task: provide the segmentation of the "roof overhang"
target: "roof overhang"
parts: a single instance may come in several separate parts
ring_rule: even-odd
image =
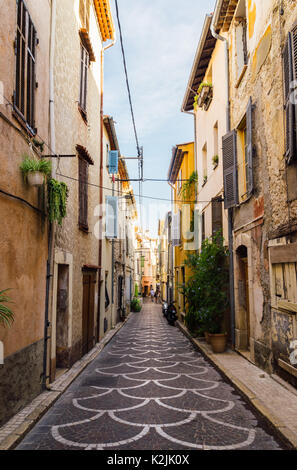
[[[218,0],[215,7],[214,18],[213,22],[215,30],[218,32],[222,31],[223,32],[228,32],[236,10],[239,2],[239,0]]]
[[[182,164],[184,154],[183,150],[177,146],[173,148],[172,157],[170,164],[168,176],[168,179],[171,184],[175,184],[176,183],[179,171]]]
[[[108,40],[114,40],[115,33],[115,29],[113,21],[111,9],[109,0],[94,0],[94,4],[101,32],[102,40],[104,42]]]
[[[182,111],[192,111],[194,107],[194,99],[200,84],[202,83],[210,61],[214,49],[216,44],[216,39],[212,35],[210,27],[212,20],[212,15],[206,15],[205,21],[204,23],[202,32],[196,52],[195,57],[187,87],[182,106]]]
[[[107,132],[110,143],[110,149],[113,150],[118,150],[118,151],[120,155],[120,151],[117,137],[115,129],[113,117],[109,116],[103,116],[103,121],[105,128]]]

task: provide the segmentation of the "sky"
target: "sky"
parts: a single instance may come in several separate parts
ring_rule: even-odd
[[[144,177],[166,179],[174,145],[194,141],[194,125],[193,116],[182,113],[181,108],[191,70],[206,14],[213,12],[216,0],[118,0],[119,11],[130,86],[137,130],[140,146],[144,147]],[[115,5],[115,0],[110,0],[117,32],[117,44],[105,52],[104,114],[114,117],[121,154],[128,157],[137,156],[136,146],[129,104],[121,52]],[[153,237],[157,235],[158,219],[162,217],[171,209],[169,201],[156,201],[144,198],[144,206],[142,212],[143,230],[149,229]],[[170,200],[170,188],[167,182],[145,182],[143,186],[143,195]],[[137,161],[127,161],[130,178],[138,178]],[[138,183],[133,183],[134,193],[139,194]]]

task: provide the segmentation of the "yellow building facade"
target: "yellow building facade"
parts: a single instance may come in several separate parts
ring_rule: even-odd
[[[172,217],[172,238],[174,262],[174,298],[178,312],[179,318],[182,319],[186,312],[186,299],[181,290],[181,286],[186,283],[190,275],[190,271],[186,264],[187,255],[195,249],[194,221],[197,179],[197,175],[195,161],[195,146],[194,142],[178,145],[174,148],[168,175],[169,183],[172,189],[173,212]]]

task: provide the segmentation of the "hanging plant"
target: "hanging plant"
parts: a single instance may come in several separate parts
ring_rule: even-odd
[[[68,187],[64,182],[60,182],[52,178],[48,181],[48,204],[49,218],[50,222],[57,221],[60,226],[64,217],[65,218],[67,214],[66,211],[68,192],[69,192]]]
[[[43,184],[46,177],[50,175],[51,171],[51,162],[47,160],[30,158],[28,155],[24,155],[24,159],[20,166],[20,170],[22,171],[24,178],[25,182],[27,182],[33,186],[39,186]]]
[[[183,184],[182,189],[183,200],[190,199],[193,195],[193,193],[195,188],[198,181],[198,175],[197,171],[193,171],[188,180]]]

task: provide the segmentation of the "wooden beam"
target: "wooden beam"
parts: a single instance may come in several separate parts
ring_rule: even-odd
[[[291,243],[293,244],[283,245],[277,246],[277,245],[269,248],[270,255],[270,259],[272,264],[293,263],[297,263],[297,243]]]

